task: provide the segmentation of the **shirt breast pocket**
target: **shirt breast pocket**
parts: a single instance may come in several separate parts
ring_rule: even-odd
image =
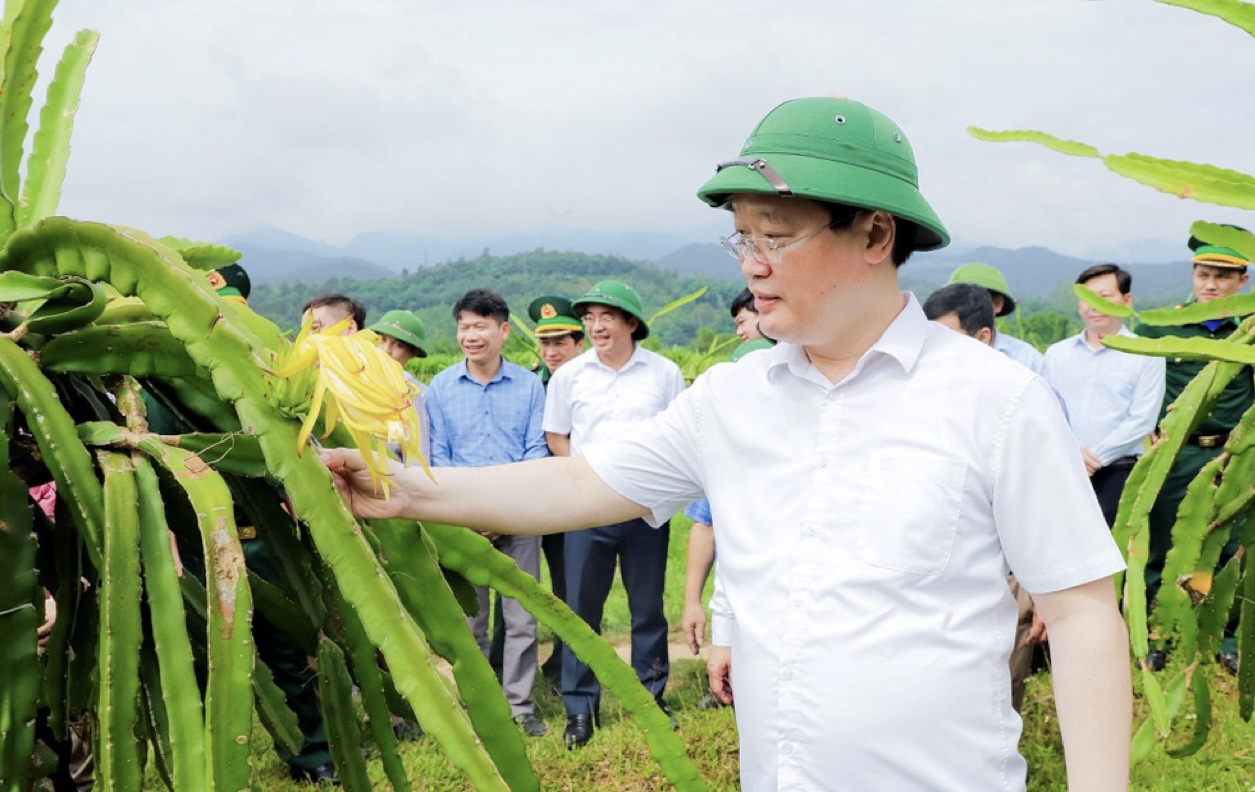
[[[948,566],[953,550],[968,471],[964,463],[956,459],[922,454],[881,454],[871,460],[871,474],[861,528],[856,541],[856,551],[863,561],[876,567],[919,576],[941,573]]]

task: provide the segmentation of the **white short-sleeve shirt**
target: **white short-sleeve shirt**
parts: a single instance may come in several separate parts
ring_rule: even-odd
[[[612,436],[629,424],[652,416],[663,410],[686,386],[679,366],[667,358],[636,345],[632,355],[622,367],[616,370],[603,363],[595,350],[590,349],[565,364],[555,372],[548,385],[543,426],[546,432],[570,435],[571,455],[577,455],[589,443]]]
[[[784,344],[707,372],[665,411],[622,437],[583,449],[590,466],[614,489],[663,519],[703,493],[712,502],[720,584],[729,612],[744,790],[1023,790],[1026,766],[1016,750],[1022,724],[1011,706],[1008,664],[1017,614],[1005,579],[1009,567],[1029,592],[1051,592],[1103,578],[1123,569],[1056,398],[1040,377],[985,345],[926,320],[913,296],[906,307],[845,380],[834,387],[794,345]]]

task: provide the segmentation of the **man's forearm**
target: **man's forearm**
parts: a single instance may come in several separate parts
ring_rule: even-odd
[[[1068,788],[1073,792],[1106,792],[1127,790],[1128,782],[1132,703],[1128,642],[1125,624],[1113,602],[1081,602],[1079,607],[1070,607],[1061,613],[1050,611],[1048,596],[1037,600],[1047,624],[1051,648],[1054,692],[1067,765]],[[1092,585],[1112,587],[1109,578]]]
[[[690,532],[687,548],[684,603],[692,602],[700,604],[704,587],[714,560],[715,547],[712,527],[706,523],[694,522]]]
[[[408,500],[403,512],[405,517],[510,534],[541,534],[617,523],[648,515],[647,509],[619,495],[597,476],[581,457],[552,457],[507,465],[475,468],[444,468],[434,470],[434,484],[419,467],[408,467],[397,474],[398,483],[406,487]]]

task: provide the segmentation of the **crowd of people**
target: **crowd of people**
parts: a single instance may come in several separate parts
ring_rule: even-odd
[[[711,706],[736,705],[742,787],[748,790],[1025,788],[1018,711],[1035,644],[1048,641],[1070,789],[1127,789],[1131,709],[1130,654],[1113,578],[1125,565],[1109,533],[1129,471],[1155,438],[1156,425],[1203,363],[1132,355],[1103,344],[1113,335],[1224,337],[1237,328],[1237,317],[1169,327],[1133,327],[1080,301],[1081,332],[1040,351],[997,326],[1017,305],[1004,275],[988,263],[965,264],[923,302],[899,288],[898,270],[914,252],[946,246],[949,233],[920,191],[914,155],[903,131],[881,112],[845,98],[786,101],[759,122],[737,157],[722,162],[697,195],[730,213],[735,229],[722,242],[748,285],[729,309],[742,345],[688,387],[677,364],[641,345],[651,332],[640,297],[628,283],[607,279],[580,296],[540,295],[528,307],[540,361],[529,371],[501,354],[513,328],[506,300],[490,289],[469,290],[451,308],[462,358],[424,385],[411,377],[430,474],[394,461],[392,496],[383,498],[358,451],[329,449],[321,456],[356,515],[366,518],[403,517],[469,526],[538,580],[543,554],[555,593],[596,631],[618,568],[631,613],[631,665],[664,712],[670,663],[663,599],[671,517],[683,510],[691,519],[680,631],[693,654],[706,650]],[[589,667],[557,641],[542,667],[536,621],[519,603],[481,591],[471,630],[496,669],[517,726],[532,738],[549,733],[531,698],[538,669],[559,689],[567,715],[563,739],[571,750],[588,744],[599,726],[601,685]],[[1222,449],[1241,415],[1255,404],[1255,378],[1237,376],[1187,441],[1152,512],[1147,587],[1153,600],[1184,488]],[[303,310],[314,332],[372,330],[399,365],[427,354],[424,325],[412,311],[390,311],[368,326],[364,305],[333,293],[311,301]],[[1192,301],[1203,304],[1238,292],[1250,278],[1240,253],[1191,239]],[[300,756],[284,756],[299,778],[334,777],[317,711],[295,707],[307,740]],[[1077,282],[1113,304],[1132,305],[1132,277],[1116,264],[1102,263],[1076,274]],[[293,649],[274,636],[258,652],[279,671],[302,663],[275,661]],[[247,299],[247,282],[229,269],[219,293]],[[1235,674],[1239,657],[1230,636],[1218,659]],[[1161,639],[1146,662],[1162,669],[1172,646]],[[291,685],[308,691],[308,667],[291,667]],[[714,571],[709,623],[701,595]],[[396,721],[398,735],[421,735],[418,725]],[[263,576],[266,558],[248,556]]]

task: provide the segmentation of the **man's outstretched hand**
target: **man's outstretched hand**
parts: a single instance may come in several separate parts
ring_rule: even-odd
[[[397,463],[389,463],[389,477],[393,486],[389,488],[390,497],[385,500],[382,490],[372,478],[361,454],[354,449],[324,449],[319,457],[331,473],[337,489],[346,500],[355,517],[366,519],[387,519],[402,516],[413,501],[404,477],[398,477],[396,473],[401,469]]]

